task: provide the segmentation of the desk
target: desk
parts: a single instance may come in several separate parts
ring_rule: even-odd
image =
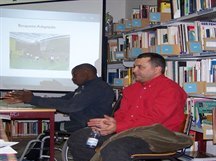
[[[45,120],[49,120],[50,124],[50,161],[54,161],[54,113],[57,111],[54,109],[48,109],[26,108],[20,108],[6,107],[4,108],[0,107],[0,114],[5,114],[10,115],[12,121],[13,120],[26,120],[24,119],[33,120],[38,120],[40,121]],[[40,122],[39,125],[39,133],[43,132],[42,131],[41,129],[42,129]]]
[[[203,139],[203,132],[201,128],[194,126],[196,127],[192,126],[191,129],[193,131],[197,134],[195,134],[195,139],[198,143],[198,149],[199,153],[206,153],[206,140]]]

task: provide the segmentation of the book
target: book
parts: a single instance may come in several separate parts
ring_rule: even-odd
[[[180,3],[181,0],[172,0],[172,5],[171,3],[172,7],[172,18],[175,19],[181,17]]]
[[[168,2],[161,2],[160,7],[160,8],[161,11],[159,12],[164,13],[171,13],[171,4]]]
[[[193,121],[196,125],[196,121],[198,118],[197,114],[198,115],[195,105],[201,102],[208,101],[212,101],[209,99],[205,98],[193,97],[189,97],[188,99],[187,97],[186,110],[185,112],[191,114],[193,118]]]
[[[203,41],[207,38],[216,38],[216,32],[215,34],[216,26],[216,22],[200,21],[195,21],[195,30],[196,30],[198,31],[194,31],[198,33],[198,42],[199,40],[202,44],[202,48],[204,51],[205,47],[205,43],[204,42],[206,41]],[[216,45],[213,46],[216,47]]]
[[[179,44],[180,43],[179,36],[178,26],[170,26],[167,28],[168,34],[168,43],[171,44]]]
[[[205,101],[200,101],[196,102],[194,106],[196,115],[196,124],[200,127],[202,127],[202,124],[212,124],[212,112],[213,108],[216,108],[216,101],[214,100],[203,100]]]
[[[197,38],[195,30],[195,26],[193,25],[189,25],[187,26],[188,36],[188,41],[197,41]]]
[[[216,82],[216,59],[211,59],[210,66],[210,82]]]

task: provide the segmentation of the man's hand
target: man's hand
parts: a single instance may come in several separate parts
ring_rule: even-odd
[[[31,101],[32,99],[32,95],[33,95],[31,91],[28,91],[24,90],[22,91],[13,91],[6,93],[4,97],[4,101],[8,103],[18,103],[22,102],[27,103]]]
[[[97,118],[89,120],[88,125],[90,127],[94,130],[99,131],[101,135],[106,135],[114,133],[116,130],[116,122],[114,118],[112,117],[110,117],[106,115],[105,114],[104,118]]]

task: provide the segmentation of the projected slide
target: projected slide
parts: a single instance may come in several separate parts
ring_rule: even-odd
[[[71,82],[71,69],[75,66],[82,63],[89,63],[97,67],[99,77],[101,74],[101,60],[102,28],[101,15],[94,13],[60,12],[54,11],[30,10],[28,5],[27,9],[22,9],[0,8],[0,89],[24,89],[48,91],[70,91],[76,88],[76,85]],[[75,1],[76,5],[79,1]],[[61,8],[56,6],[53,8]]]
[[[14,32],[10,32],[10,59],[9,61],[11,70],[12,69],[29,69],[52,70],[64,70],[68,71],[70,66],[69,67],[70,53],[70,36],[68,35],[49,34],[39,33],[34,33]]]

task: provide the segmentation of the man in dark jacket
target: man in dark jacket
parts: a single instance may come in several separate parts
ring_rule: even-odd
[[[22,102],[34,105],[38,107],[49,108],[54,108],[58,111],[62,113],[68,114],[71,120],[65,123],[65,130],[69,132],[76,131],[74,130],[80,129],[87,126],[87,122],[92,118],[103,117],[105,113],[106,115],[110,115],[112,111],[112,103],[114,99],[114,93],[111,87],[105,82],[101,78],[97,77],[97,71],[95,67],[90,64],[84,63],[77,66],[73,68],[71,73],[72,75],[72,81],[79,87],[74,91],[68,93],[61,97],[49,97],[45,98],[45,97],[36,96],[30,91],[18,91],[13,93],[8,93],[4,96],[7,98],[6,101],[11,103],[16,102]]]

